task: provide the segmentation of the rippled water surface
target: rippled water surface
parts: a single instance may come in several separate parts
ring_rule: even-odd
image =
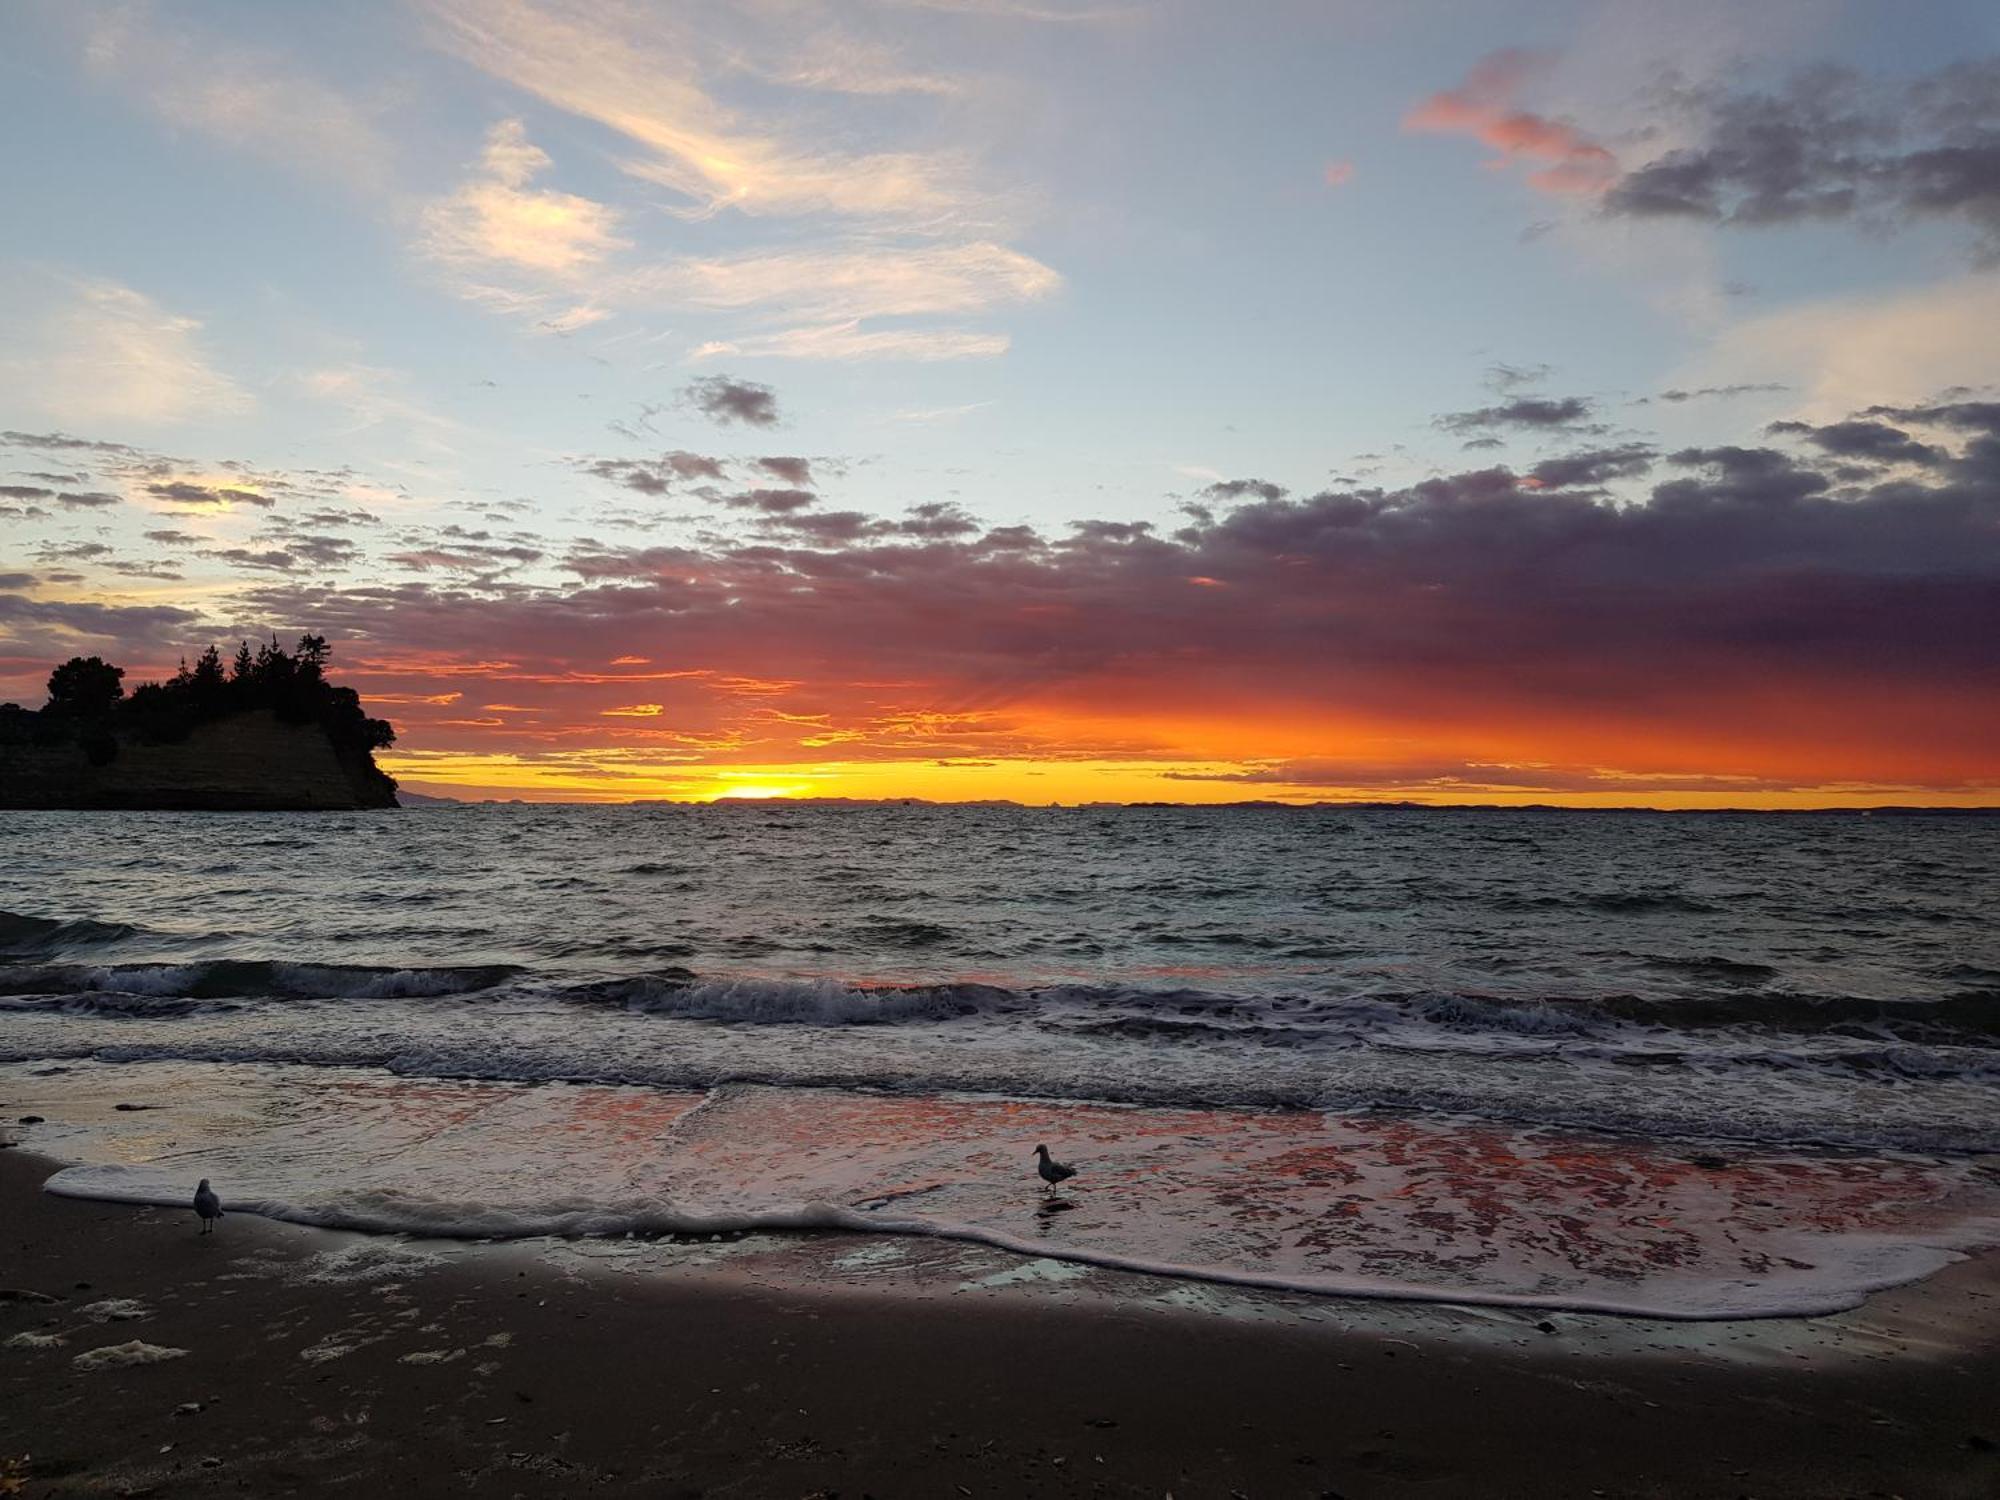
[[[15,814],[0,829],[0,1052],[18,1089],[102,1089],[105,1064],[240,1065],[280,1094],[359,1069],[395,1088],[438,1078],[519,1087],[559,1080],[700,1103],[699,1129],[731,1119],[735,1173],[591,1186],[591,1194],[757,1216],[813,1204],[1062,1244],[1079,1253],[1324,1283],[1373,1277],[1617,1301],[1649,1263],[1639,1219],[1671,1220],[1694,1246],[1670,1268],[1678,1306],[1748,1274],[1717,1229],[1760,1219],[1687,1159],[1724,1157],[1801,1186],[1795,1208],[1853,1249],[1886,1229],[1863,1211],[1875,1182],[1883,1213],[1928,1245],[1970,1234],[2000,1128],[2000,819],[1285,810],[852,808],[763,804],[691,809],[465,808],[340,815]],[[1021,1131],[1094,1159],[1086,1215],[1007,1227]],[[1430,1187],[1359,1167],[1345,1208],[1325,1172],[1272,1171],[1270,1121],[1321,1133],[1329,1162],[1382,1152],[1393,1119],[1399,1172],[1430,1163]],[[470,1199],[528,1203],[497,1184],[535,1156],[496,1127],[455,1136]],[[1530,1219],[1567,1191],[1589,1232],[1560,1234],[1590,1269],[1529,1274]],[[1180,1140],[1172,1202],[1134,1191],[1122,1139]],[[352,1189],[302,1147],[289,1177],[260,1187],[275,1203]],[[795,1143],[805,1133],[846,1143],[870,1166],[858,1175]],[[1454,1275],[1469,1234],[1507,1274]],[[78,1128],[74,1154],[108,1165],[106,1134]],[[1852,1254],[1819,1287],[1881,1279]],[[911,1150],[932,1187],[913,1197],[895,1183]],[[1438,1206],[1438,1181],[1454,1204],[1485,1201],[1500,1221]],[[223,1127],[173,1151],[227,1150]],[[1759,1233],[1799,1228],[1783,1209]]]

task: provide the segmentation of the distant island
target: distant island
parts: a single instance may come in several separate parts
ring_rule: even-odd
[[[37,711],[0,703],[0,809],[341,810],[398,806],[395,780],[377,767],[372,754],[394,743],[393,725],[365,714],[355,689],[333,685],[324,674],[331,652],[324,637],[307,634],[289,654],[275,639],[253,651],[245,641],[227,666],[213,645],[168,681],[145,683],[126,693],[123,669],[96,657],[73,657],[50,673],[47,702]]]

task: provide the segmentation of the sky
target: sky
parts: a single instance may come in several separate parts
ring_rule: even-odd
[[[22,0],[0,28],[0,697],[37,707],[54,662],[99,654],[146,681],[206,646],[313,631],[399,741],[381,763],[416,792],[538,800],[816,796],[1063,801],[1398,800],[1680,807],[2000,804],[2000,11],[1987,0],[1611,3],[1306,0],[360,0],[342,6]]]

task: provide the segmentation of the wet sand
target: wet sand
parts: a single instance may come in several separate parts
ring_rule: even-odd
[[[665,1269],[642,1247],[466,1247],[365,1239],[231,1215],[207,1238],[189,1213],[53,1199],[38,1189],[55,1164],[11,1150],[0,1161],[0,1493],[16,1477],[25,1496],[259,1494],[778,1496],[1546,1496],[1993,1496],[2000,1481],[2000,1256],[1971,1260],[1835,1318],[1690,1325],[1241,1294],[1119,1273],[1067,1271],[966,1247],[909,1249],[850,1237],[743,1242]]]

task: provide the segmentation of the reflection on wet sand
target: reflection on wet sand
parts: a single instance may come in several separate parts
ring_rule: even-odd
[[[1239,1110],[1157,1109],[985,1097],[918,1097],[736,1085],[704,1095],[610,1086],[406,1080],[358,1070],[163,1064],[82,1067],[58,1079],[1,1069],[9,1097],[49,1117],[42,1148],[79,1162],[123,1167],[117,1176],[66,1178],[68,1188],[181,1201],[197,1175],[213,1178],[236,1204],[264,1200],[275,1213],[337,1223],[340,1204],[366,1203],[403,1225],[508,1236],[551,1226],[598,1235],[689,1222],[708,1227],[778,1222],[965,1233],[1101,1262],[1179,1268],[1336,1291],[1402,1286],[1477,1299],[1521,1297],[1642,1307],[1670,1314],[1803,1310],[1850,1303],[1866,1290],[1919,1276],[1952,1258],[1949,1246],[2000,1239],[2000,1197],[1968,1164],[1914,1157],[1759,1150],[1688,1153],[1625,1139],[1448,1119]],[[1037,1140],[1086,1170],[1047,1198],[1027,1152]],[[201,1101],[165,1111],[119,1112],[114,1104],[130,1099]]]

